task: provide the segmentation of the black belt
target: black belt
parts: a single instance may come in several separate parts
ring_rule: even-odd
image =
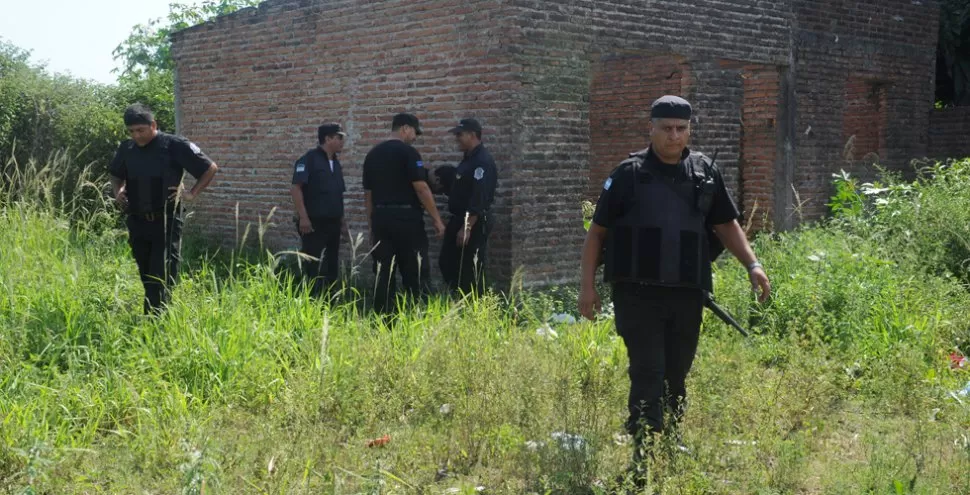
[[[378,209],[414,209],[416,210],[421,208],[415,205],[407,204],[386,203],[384,204],[375,204],[374,207]]]
[[[163,211],[152,212],[148,213],[129,213],[129,216],[132,217],[149,222],[161,221],[166,218],[166,213],[169,218],[174,218],[176,214],[174,210],[167,212],[163,210]]]

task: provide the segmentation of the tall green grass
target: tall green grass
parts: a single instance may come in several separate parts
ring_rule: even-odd
[[[608,493],[627,465],[631,447],[622,433],[627,386],[625,350],[608,319],[595,323],[550,323],[551,312],[573,311],[575,287],[540,294],[515,292],[457,301],[438,297],[398,315],[391,325],[361,309],[352,295],[331,303],[310,298],[271,254],[235,258],[229,269],[202,254],[192,259],[168,311],[157,320],[140,316],[141,288],[121,230],[107,201],[95,194],[83,209],[36,193],[65,162],[40,179],[5,182],[0,213],[0,493],[481,493]],[[959,280],[893,256],[864,229],[829,223],[791,233],[759,237],[755,246],[771,275],[777,293],[767,305],[755,304],[737,263],[723,262],[715,273],[719,299],[755,331],[746,341],[708,314],[695,368],[688,383],[692,402],[684,423],[688,455],[667,448],[652,464],[651,488],[661,493],[964,493],[970,486],[970,399],[950,394],[970,380],[970,372],[950,370],[947,354],[967,340],[970,297]],[[90,175],[78,181],[87,190],[103,190]],[[389,435],[386,445],[368,447],[369,441]],[[579,434],[582,443],[563,440]]]

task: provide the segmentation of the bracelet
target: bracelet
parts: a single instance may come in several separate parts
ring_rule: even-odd
[[[747,269],[749,273],[756,268],[763,268],[763,265],[759,262],[756,261],[748,265]]]

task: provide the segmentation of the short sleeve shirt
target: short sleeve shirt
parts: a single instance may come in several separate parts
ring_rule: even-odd
[[[140,162],[146,162],[157,163],[157,156],[163,152],[166,144],[172,165],[179,169],[186,171],[198,180],[209,168],[213,162],[196,144],[181,136],[158,132],[155,138],[144,147],[139,147],[132,139],[122,142],[109,166],[109,172],[112,176],[124,180],[128,178],[128,168],[138,166]]]
[[[492,204],[497,183],[497,174],[495,162],[491,154],[482,144],[468,152],[456,170],[456,180],[449,194],[449,210],[452,214],[461,215],[468,213],[475,215],[480,215],[488,210]]]
[[[624,215],[632,206],[635,199],[633,186],[634,170],[631,165],[625,164],[614,170],[605,182],[595,209],[593,220],[596,224],[611,229],[616,219]],[[739,218],[740,214],[724,183],[723,178],[718,169],[714,165],[713,174],[716,187],[712,205],[707,217],[707,224],[714,225],[728,223]],[[689,155],[689,150],[685,150],[684,157],[678,165],[663,164],[650,149],[643,165],[648,172],[654,174],[672,175],[681,180],[689,180],[688,166],[685,160]]]
[[[427,181],[427,173],[420,154],[415,148],[399,140],[389,140],[375,146],[367,155],[364,161],[362,182],[364,190],[371,191],[374,204],[407,204],[420,207],[421,203],[413,187],[412,182]]]

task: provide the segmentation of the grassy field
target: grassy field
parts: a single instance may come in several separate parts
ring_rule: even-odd
[[[628,464],[631,446],[621,434],[627,386],[625,350],[608,317],[596,323],[550,323],[552,313],[574,309],[575,287],[540,293],[519,291],[463,301],[437,299],[399,316],[391,329],[349,299],[329,307],[308,297],[266,253],[253,261],[192,255],[170,310],[157,320],[141,317],[141,287],[121,229],[91,187],[80,181],[67,196],[52,194],[59,176],[50,169],[6,176],[0,204],[0,493],[227,493],[439,494],[609,493]],[[688,383],[691,398],[684,433],[690,454],[666,449],[652,465],[651,490],[667,494],[970,494],[970,397],[957,394],[970,380],[970,371],[951,369],[949,353],[968,347],[970,306],[964,251],[970,241],[970,160],[934,169],[917,183],[855,184],[850,178],[839,180],[835,220],[794,232],[760,237],[755,244],[777,291],[768,305],[755,305],[737,263],[723,263],[716,272],[719,300],[756,333],[748,341],[707,314],[697,361]]]

